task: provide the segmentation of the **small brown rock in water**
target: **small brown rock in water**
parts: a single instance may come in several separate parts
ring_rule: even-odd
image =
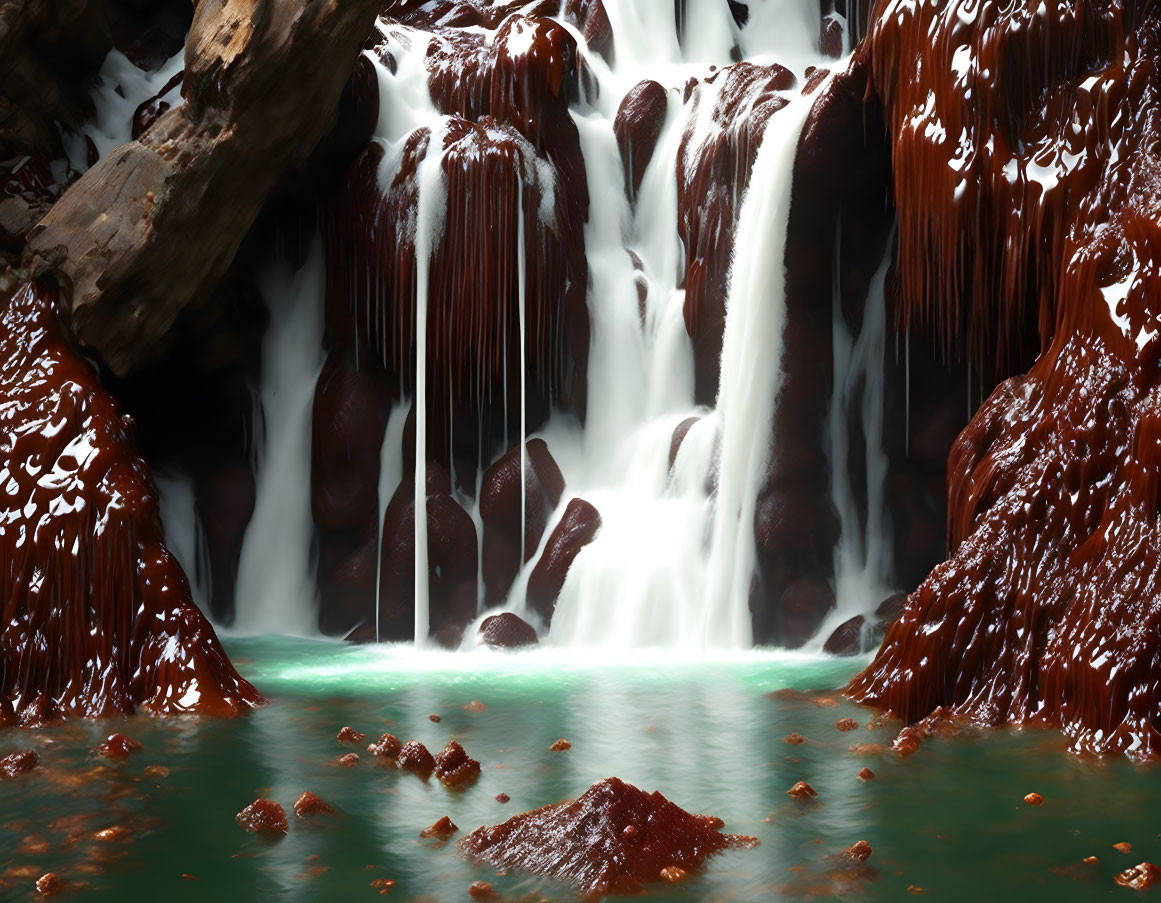
[[[355,730],[349,726],[344,726],[339,732],[336,739],[341,743],[361,743],[365,738],[365,734]]]
[[[867,767],[862,767],[858,773],[859,780],[866,781],[873,779],[875,776],[873,772]]]
[[[481,827],[460,841],[460,852],[471,861],[508,869],[515,869],[569,883],[584,895],[601,896],[637,893],[660,878],[661,870],[679,862],[689,872],[710,856],[728,848],[750,846],[757,842],[752,838],[723,834],[713,827],[710,818],[684,811],[658,793],[648,794],[617,779],[610,778],[592,785],[580,798],[516,815],[501,825]]]
[[[1034,792],[1029,792],[1023,799],[1026,804],[1032,806],[1041,806],[1044,802],[1044,798],[1038,793]]]
[[[477,700],[472,700],[463,706],[464,710],[472,712],[481,712],[486,711],[487,707],[485,704]]]
[[[1147,862],[1143,862],[1116,875],[1113,880],[1118,885],[1136,890],[1143,890],[1149,888],[1161,878],[1161,868]]]
[[[39,764],[39,758],[36,752],[31,749],[10,754],[0,759],[0,780],[11,780],[23,773],[36,769]]]
[[[371,754],[377,758],[394,760],[400,753],[402,749],[402,744],[395,736],[389,733],[384,733],[377,742],[368,745],[367,749]]]
[[[371,887],[379,890],[380,894],[386,894],[394,887],[396,882],[391,879],[380,878],[375,880],[370,883]]]
[[[201,880],[194,875],[189,873],[182,873],[181,877],[183,880],[195,882]]]
[[[52,871],[41,876],[36,882],[36,887],[38,894],[45,897],[54,895],[64,890],[65,886],[64,882]]]
[[[787,795],[797,799],[809,799],[817,796],[817,793],[810,785],[803,781],[799,781],[788,790],[786,792]]]
[[[289,827],[285,811],[281,805],[271,800],[259,798],[246,807],[236,815],[236,823],[245,830],[258,834],[286,834]]]
[[[835,723],[835,727],[840,731],[845,732],[853,730],[859,726],[857,721],[849,717],[841,719]]]
[[[468,891],[470,896],[476,899],[488,899],[495,896],[495,892],[494,888],[490,883],[482,881],[477,881],[470,885]]]
[[[420,831],[419,836],[423,838],[435,838],[446,840],[459,830],[457,826],[452,822],[448,816],[443,816],[430,826]]]
[[[170,771],[167,767],[159,765],[151,765],[144,768],[144,773],[146,776],[158,778],[165,778],[170,775]]]
[[[1120,842],[1113,845],[1113,848],[1120,852],[1126,854],[1132,851],[1132,844],[1127,842]]]
[[[1099,864],[1099,858],[1094,855],[1086,857],[1081,861],[1087,864]]]
[[[551,744],[549,748],[552,751],[556,752],[565,751],[571,749],[571,742],[564,738],[560,738]]]
[[[403,746],[396,760],[397,767],[412,771],[426,780],[435,768],[434,758],[423,744],[415,740],[411,740]]]
[[[450,787],[459,787],[474,780],[480,773],[480,763],[468,756],[466,752],[458,742],[452,740],[434,759],[434,773],[441,782]]]
[[[669,883],[677,883],[685,880],[687,876],[687,872],[683,869],[677,866],[668,866],[660,870],[660,877],[665,881]]]
[[[503,804],[507,803],[511,800],[508,794],[502,792],[495,797],[496,801]]]
[[[783,742],[792,745],[800,745],[805,742],[805,738],[801,734],[794,732],[783,738]]]
[[[98,831],[93,835],[95,840],[102,842],[114,842],[128,837],[130,833],[129,829],[122,826],[112,826]]]
[[[297,817],[305,817],[320,814],[329,814],[335,811],[332,806],[310,791],[305,791],[294,802],[293,809]]]
[[[142,744],[119,733],[114,733],[107,738],[104,743],[92,750],[94,754],[121,761],[128,759],[131,754],[145,748]]]
[[[430,721],[434,723],[438,723],[441,721],[441,717],[437,714],[432,713],[428,716]]]
[[[361,759],[357,753],[352,752],[342,755],[335,760],[334,764],[340,767],[349,768],[355,767]]]
[[[864,840],[860,840],[850,847],[846,848],[842,851],[842,857],[855,862],[864,862],[872,855],[872,849],[869,844]]]

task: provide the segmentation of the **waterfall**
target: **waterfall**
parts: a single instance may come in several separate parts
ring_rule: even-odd
[[[582,498],[600,511],[601,529],[568,570],[546,641],[559,647],[737,649],[753,644],[749,599],[755,567],[754,508],[772,453],[774,412],[782,379],[782,343],[786,311],[784,262],[794,161],[800,135],[819,89],[802,96],[810,67],[844,67],[819,53],[820,9],[812,3],[751,2],[741,25],[724,0],[687,0],[679,27],[673,0],[605,0],[615,47],[613,63],[588,46],[580,29],[564,22],[579,46],[586,87],[571,109],[588,182],[589,209],[584,231],[590,340],[584,425],[561,411],[529,434],[526,283],[525,193],[546,176],[527,162],[519,177],[515,218],[497,218],[494,228],[515,229],[518,309],[519,348],[503,347],[504,358],[518,354],[520,379],[519,446],[522,472],[529,467],[528,441],[544,438],[565,477],[566,492],[550,516],[538,549],[522,566],[502,607],[539,625],[525,598],[530,574],[570,499]],[[245,539],[237,592],[238,630],[314,631],[310,507],[310,398],[321,363],[321,263],[316,250],[306,268],[271,294],[273,319],[264,347],[261,401],[266,433],[257,461],[258,504]],[[379,639],[384,518],[404,472],[402,443],[408,409],[414,412],[414,642],[424,646],[429,633],[427,456],[431,379],[429,294],[432,257],[441,244],[450,197],[444,168],[449,118],[436,108],[430,88],[429,34],[385,18],[377,26],[390,54],[366,53],[379,79],[379,116],[373,139],[382,150],[378,183],[385,192],[405,164],[418,129],[430,135],[417,159],[415,199],[403,227],[415,249],[414,389],[395,400],[379,452],[378,511],[374,636]],[[746,191],[732,200],[736,215],[727,286],[719,390],[712,406],[695,401],[695,359],[683,312],[685,252],[679,233],[678,168],[694,166],[724,129],[735,128],[770,91],[741,98],[736,123],[715,120],[727,79],[714,77],[740,58],[759,65],[780,64],[793,71],[796,83],[778,93],[785,103],[761,130]],[[889,579],[890,546],[885,517],[881,352],[887,337],[880,271],[859,336],[849,335],[834,300],[834,390],[828,424],[832,492],[844,532],[834,557],[837,604],[823,631],[880,597]],[[664,121],[634,200],[630,202],[613,124],[624,97],[645,78],[665,88]],[[865,432],[866,515],[861,515],[844,469],[851,449],[846,423],[856,408]],[[478,492],[451,491],[483,536]],[[181,526],[178,554],[185,560],[197,526]],[[187,517],[181,497],[166,505],[167,521]],[[693,420],[671,463],[671,445],[676,427]],[[527,486],[522,479],[519,499],[522,538],[528,514]],[[389,312],[375,312],[365,328],[380,331]],[[688,102],[691,79],[698,83],[696,104]],[[472,625],[463,637],[466,648],[476,643]],[[497,34],[472,26],[487,41]],[[350,274],[370,284],[371,274]]]
[[[321,245],[315,240],[306,262],[296,273],[281,261],[268,269],[259,285],[271,315],[263,346],[259,393],[260,413],[256,461],[256,505],[243,539],[237,584],[237,618],[233,629],[241,633],[269,632],[274,626],[281,633],[312,634],[318,630],[314,564],[311,551],[313,527],[309,493],[310,481],[311,413],[316,382],[322,369],[323,269]]]

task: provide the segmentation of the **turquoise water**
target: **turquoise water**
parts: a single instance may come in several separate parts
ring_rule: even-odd
[[[372,880],[394,880],[386,900],[466,901],[472,881],[489,880],[506,899],[570,901],[576,894],[543,880],[473,866],[457,858],[455,846],[418,838],[419,831],[447,814],[464,833],[531,808],[575,797],[595,781],[612,775],[665,795],[686,809],[721,816],[728,831],[758,836],[760,847],[724,853],[684,884],[658,888],[649,899],[722,902],[779,899],[897,900],[913,892],[920,899],[1081,901],[1134,894],[1113,884],[1113,874],[1142,860],[1161,861],[1156,805],[1161,796],[1161,771],[1124,762],[1084,763],[1066,755],[1061,737],[1051,732],[984,731],[929,741],[907,760],[888,752],[853,754],[852,744],[891,743],[893,728],[868,729],[869,713],[832,696],[861,663],[764,653],[683,663],[663,655],[633,654],[598,663],[545,650],[529,654],[416,654],[410,650],[359,648],[303,640],[262,638],[227,642],[236,664],[271,700],[267,707],[236,721],[123,719],[30,732],[0,731],[0,755],[29,746],[41,753],[41,771],[0,786],[0,900],[31,900],[36,876],[52,869],[86,895],[119,900],[379,900]],[[334,736],[347,723],[373,738],[388,729],[402,740],[417,738],[435,753],[453,736],[484,766],[479,782],[460,794],[372,762],[363,747],[340,746]],[[257,795],[277,799],[289,811],[291,833],[267,843],[238,829],[233,816]],[[119,730],[147,746],[124,764],[91,758],[87,749]],[[296,820],[290,804],[308,789],[342,810],[339,816]],[[862,838],[875,852],[861,869],[840,865],[828,858]],[[820,793],[813,802],[790,800],[784,791],[802,779]],[[363,758],[353,769],[335,767],[332,760],[354,748]],[[553,754],[547,747],[560,736],[571,740],[572,750]],[[126,830],[118,840],[99,840],[96,833],[113,826]],[[860,722],[846,734],[833,726],[843,716]],[[1046,798],[1038,809],[1021,801],[1032,790]],[[809,739],[796,747],[781,740],[793,731]],[[147,776],[144,769],[160,764],[168,777]],[[856,779],[863,765],[876,773],[870,782]],[[1134,845],[1127,855],[1111,847],[1124,840]],[[463,708],[475,699],[485,711]]]

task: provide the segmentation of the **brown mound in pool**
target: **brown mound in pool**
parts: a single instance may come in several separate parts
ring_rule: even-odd
[[[565,882],[587,895],[638,893],[648,883],[662,881],[662,870],[676,866],[689,872],[699,867],[707,858],[728,848],[757,845],[755,838],[721,833],[717,819],[687,812],[656,792],[649,794],[616,778],[608,778],[591,786],[580,798],[522,813],[499,825],[481,827],[459,841],[460,853],[467,859],[505,869],[515,869]]]

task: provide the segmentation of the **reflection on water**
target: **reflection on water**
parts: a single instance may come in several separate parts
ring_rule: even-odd
[[[419,831],[446,814],[465,832],[531,808],[573,797],[610,774],[665,795],[686,809],[721,816],[729,831],[758,836],[760,848],[726,852],[686,884],[658,888],[651,897],[668,900],[897,899],[920,887],[929,900],[1042,899],[1077,901],[1129,893],[1113,884],[1112,874],[1143,860],[1161,861],[1161,842],[1151,816],[1161,790],[1161,773],[1124,762],[1086,763],[1068,757],[1057,734],[997,732],[930,741],[906,761],[890,753],[854,754],[852,744],[890,743],[893,731],[867,729],[868,713],[832,695],[859,663],[762,652],[687,662],[641,652],[612,663],[563,658],[558,651],[448,655],[283,639],[252,639],[228,644],[240,671],[270,696],[270,706],[234,721],[130,719],[0,735],[0,755],[32,745],[41,754],[42,770],[17,782],[0,783],[0,900],[28,900],[36,877],[50,870],[116,899],[218,900],[370,898],[376,878],[394,879],[390,900],[467,901],[470,883],[486,879],[506,896],[566,901],[576,896],[541,879],[497,875],[459,860],[454,847],[418,838]],[[346,751],[334,736],[347,723],[374,739],[383,731],[421,740],[435,753],[453,736],[484,764],[480,781],[460,794],[372,762],[361,745],[359,766],[346,770],[331,763]],[[341,816],[292,820],[290,835],[271,844],[237,829],[232,816],[259,794],[289,807],[304,789],[339,807]],[[90,758],[88,748],[118,729],[147,745],[125,765]],[[862,838],[874,848],[866,867],[843,866],[828,858]],[[784,791],[802,779],[820,794],[807,802],[789,799]],[[1043,794],[1046,805],[1034,809],[1021,801],[1030,790]],[[857,730],[840,733],[833,724],[845,716],[860,721]],[[571,740],[572,750],[553,754],[547,747],[560,736]],[[116,825],[128,835],[100,841],[95,834]],[[808,738],[801,746],[782,742],[793,731]],[[145,775],[155,764],[170,769],[167,777]],[[856,778],[863,765],[876,773],[870,782]],[[1128,855],[1111,848],[1122,840],[1134,844]],[[483,712],[463,708],[474,699],[487,705]],[[788,687],[818,694],[771,693]]]

